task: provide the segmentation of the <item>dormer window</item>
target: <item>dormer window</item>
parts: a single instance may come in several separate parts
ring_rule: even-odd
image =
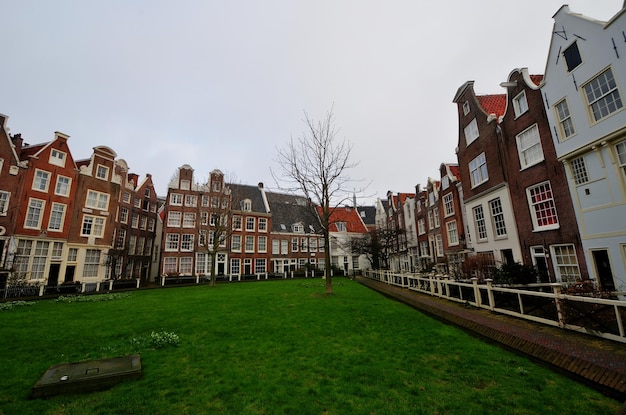
[[[335,224],[339,232],[346,232],[347,228],[346,227],[346,223],[344,222],[336,222]]]
[[[565,59],[567,67],[568,72],[570,72],[580,65],[582,63],[582,59],[576,42],[575,42],[563,51],[563,55]]]
[[[190,181],[188,180],[180,180],[180,189],[183,190],[190,190]]]
[[[296,224],[293,224],[292,227],[292,232],[297,233],[303,233],[304,231],[304,226],[300,223]]]
[[[241,210],[244,211],[251,211],[252,209],[251,205],[252,205],[251,201],[250,199],[246,199],[241,202]]]
[[[449,186],[449,178],[447,175],[442,177],[441,184],[443,190],[447,189]]]

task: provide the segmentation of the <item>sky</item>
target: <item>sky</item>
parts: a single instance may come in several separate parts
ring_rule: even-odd
[[[344,173],[353,180],[360,205],[372,205],[389,191],[413,193],[417,184],[425,185],[429,177],[437,178],[441,162],[455,162],[458,131],[456,104],[451,103],[458,88],[472,79],[477,94],[505,93],[499,85],[516,68],[527,67],[531,74],[543,74],[553,26],[552,17],[564,3],[559,0],[473,0],[428,1],[410,0],[180,0],[174,1],[152,0],[0,0],[1,17],[0,30],[0,113],[7,115],[11,134],[21,133],[26,143],[35,144],[53,140],[55,130],[70,135],[69,146],[75,160],[90,158],[94,146],[108,146],[142,178],[151,173],[157,193],[165,196],[170,179],[184,163],[193,167],[196,181],[204,182],[212,170],[219,169],[237,183],[255,185],[262,181],[268,189],[278,189],[271,171],[280,172],[275,153],[305,133],[305,113],[313,120],[323,119],[332,108],[338,140],[352,144],[351,161],[357,165]],[[570,10],[600,20],[608,20],[622,8],[623,0],[569,0]]]

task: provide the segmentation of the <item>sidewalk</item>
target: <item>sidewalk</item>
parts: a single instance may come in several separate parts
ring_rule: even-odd
[[[358,282],[385,295],[407,304],[445,322],[454,324],[471,333],[525,355],[621,401],[626,401],[626,345],[621,343],[523,320],[427,295],[418,292],[362,277],[357,277]],[[621,413],[626,414],[626,403]]]

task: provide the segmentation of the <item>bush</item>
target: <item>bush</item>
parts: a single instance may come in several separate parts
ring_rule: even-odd
[[[522,264],[518,262],[513,263],[503,263],[500,267],[496,268],[493,274],[493,279],[496,284],[532,284],[538,282],[538,273],[536,268],[532,266]]]
[[[161,331],[163,332],[152,332],[151,335],[152,344],[155,348],[159,349],[167,346],[171,346],[178,347],[180,343],[180,339],[178,335],[172,332]]]

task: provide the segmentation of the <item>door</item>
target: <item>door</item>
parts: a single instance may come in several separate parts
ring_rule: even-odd
[[[608,254],[608,250],[593,250],[592,253],[598,279],[598,280],[603,291],[615,291],[615,285]]]
[[[75,266],[73,265],[68,265],[66,268],[64,282],[70,282],[74,280],[75,268]]]
[[[48,277],[47,286],[56,286],[58,285],[58,281],[60,268],[60,264],[51,264],[50,267]]]

